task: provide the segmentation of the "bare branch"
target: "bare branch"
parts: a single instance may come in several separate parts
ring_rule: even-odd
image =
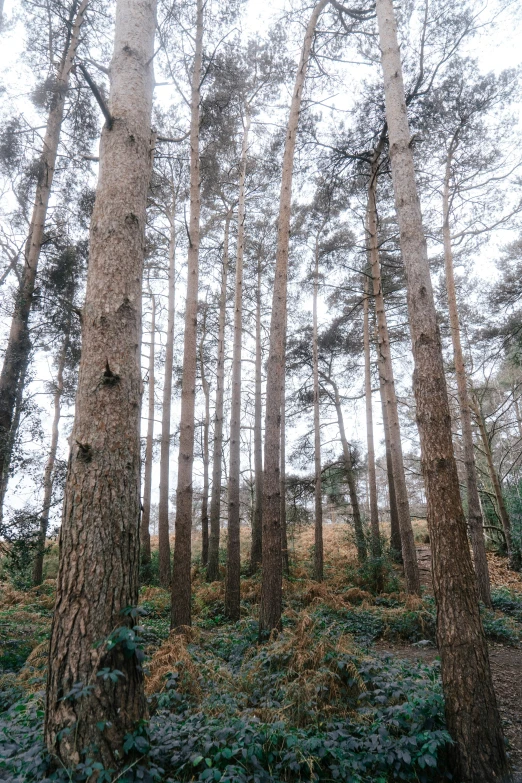
[[[98,104],[105,118],[108,130],[112,130],[113,119],[101,94],[98,88],[88,73],[83,63],[79,63],[78,65]]]

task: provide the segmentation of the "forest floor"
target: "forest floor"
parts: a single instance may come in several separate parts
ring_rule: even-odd
[[[505,734],[509,743],[511,760],[516,778],[515,783],[522,783],[522,652],[520,645],[510,646],[489,641],[489,654],[494,683]],[[438,652],[435,646],[420,648],[414,645],[388,644],[377,641],[374,648],[406,659],[431,663],[437,659]],[[508,570],[504,558],[489,554],[489,565],[493,588],[520,590],[521,582],[520,575]],[[421,582],[427,591],[432,592],[431,551],[429,545],[417,546],[417,556],[421,578]]]
[[[397,779],[433,783],[449,779],[438,653],[435,644],[435,612],[431,582],[431,556],[424,523],[417,522],[415,532],[424,593],[422,599],[405,595],[400,570],[384,559],[385,590],[376,595],[372,565],[360,566],[346,525],[325,524],[325,581],[319,585],[311,579],[313,531],[307,527],[291,536],[292,575],[284,581],[283,634],[260,647],[257,643],[257,618],[261,580],[245,573],[241,579],[242,619],[233,625],[224,618],[224,581],[206,583],[199,561],[199,539],[194,537],[193,590],[193,628],[176,637],[169,634],[170,594],[156,584],[155,564],[140,592],[140,604],[147,613],[138,634],[149,658],[146,686],[151,708],[151,759],[162,771],[157,780],[173,783],[211,780],[232,783],[330,780],[348,780],[358,783],[387,783]],[[40,735],[48,637],[53,609],[57,556],[53,545],[46,558],[44,583],[40,588],[20,589],[8,581],[0,563],[0,783],[26,783],[44,780],[46,756]],[[507,569],[504,557],[488,554],[495,609],[482,611],[499,705],[517,783],[522,783],[522,576]],[[242,544],[242,560],[248,561],[249,540],[246,531]]]
[[[516,776],[516,783],[522,783],[522,652],[520,648],[503,645],[489,642],[489,654],[494,683],[505,734],[508,740],[512,765]],[[377,641],[374,648],[384,654],[391,654],[400,658],[416,662],[419,661],[430,664],[437,660],[438,652],[435,646],[429,647],[421,647],[410,644]]]

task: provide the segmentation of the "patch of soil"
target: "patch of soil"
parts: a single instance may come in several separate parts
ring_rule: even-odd
[[[494,684],[505,735],[509,743],[509,752],[514,774],[514,783],[522,783],[522,649],[515,647],[509,647],[497,644],[489,644],[489,652]],[[385,642],[375,642],[375,649],[409,660],[430,663],[434,661],[438,655],[438,651],[434,646],[424,647],[418,647],[411,645],[398,645]]]

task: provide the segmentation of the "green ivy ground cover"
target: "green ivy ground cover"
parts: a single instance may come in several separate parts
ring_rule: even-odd
[[[447,759],[449,739],[446,731],[438,664],[414,663],[375,653],[371,643],[377,638],[414,642],[435,638],[435,607],[429,596],[414,610],[384,596],[375,600],[375,606],[331,607],[319,602],[305,609],[289,607],[284,620],[284,632],[276,641],[257,647],[257,624],[251,616],[234,625],[224,623],[218,600],[200,615],[194,638],[187,641],[183,658],[164,673],[150,699],[152,715],[149,725],[129,736],[129,747],[139,748],[145,761],[116,779],[124,783],[133,781],[175,783],[218,781],[225,783],[289,783],[293,781],[345,781],[349,783],[391,783],[398,780],[437,783],[451,779]],[[0,676],[0,783],[41,783],[52,780],[115,782],[111,771],[99,769],[87,758],[74,770],[54,772],[49,778],[47,757],[42,738],[43,694],[28,696],[16,675],[27,653],[22,647],[31,626],[32,646],[48,634],[50,609],[37,605],[34,623],[16,608],[4,610],[0,618],[18,646],[4,646],[4,671],[12,672]],[[522,619],[522,601],[519,595],[503,589],[493,591],[494,611],[482,611],[487,637],[512,645],[519,642]],[[166,604],[160,599],[145,606],[150,614],[143,619],[142,642],[152,659],[169,634]]]

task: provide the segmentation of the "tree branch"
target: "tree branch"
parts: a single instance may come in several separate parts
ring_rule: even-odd
[[[190,130],[181,136],[176,138],[172,137],[157,136],[155,140],[159,142],[172,143],[180,143],[187,139],[190,135]]]
[[[101,94],[98,88],[88,73],[83,63],[79,63],[78,65],[84,77],[101,109],[106,121],[107,130],[112,130],[113,119]]]

